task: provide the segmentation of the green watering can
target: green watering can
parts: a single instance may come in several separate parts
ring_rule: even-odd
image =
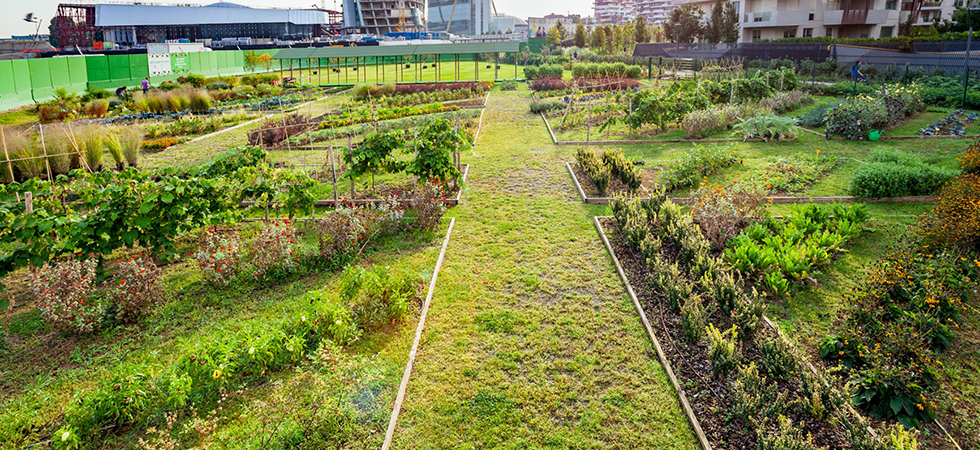
[[[878,130],[870,130],[868,135],[868,139],[871,141],[878,141],[880,137],[882,134],[882,132]]]

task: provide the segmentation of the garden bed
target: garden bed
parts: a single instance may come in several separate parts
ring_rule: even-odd
[[[855,202],[872,203],[935,202],[936,196],[911,196],[870,199],[851,196],[774,196],[766,196],[767,202],[777,204],[808,203],[850,203]],[[600,196],[594,184],[585,172],[576,164],[565,162],[569,174],[572,178],[578,193],[583,202],[587,204],[610,204],[617,198],[610,196]],[[646,168],[642,170],[644,191],[648,192],[656,177],[647,174],[656,173],[655,169]],[[609,190],[616,194],[628,194],[623,184],[614,177],[610,182]],[[674,203],[686,203],[690,202],[690,197],[669,197]]]
[[[708,442],[714,447],[721,448],[755,449],[758,445],[756,433],[747,430],[736,420],[730,416],[731,386],[728,382],[710,376],[711,370],[707,346],[702,342],[692,344],[686,341],[681,316],[671,311],[666,305],[666,298],[652,288],[646,267],[640,255],[629,247],[612,217],[595,217],[596,226],[612,257],[621,267],[621,275],[630,292],[636,294],[636,301],[642,310],[641,319],[651,324],[652,333],[662,347],[666,360],[676,362],[673,370],[678,380],[677,386],[684,386],[687,391],[678,389],[678,395],[688,399],[693,416],[692,422],[698,421]],[[788,417],[796,424],[804,424],[803,431],[812,435],[816,444],[836,448],[847,448],[846,439],[828,422],[810,420],[805,416],[794,416]],[[757,331],[759,337],[778,338],[767,319],[766,325]],[[744,357],[753,360],[759,359],[760,355],[755,347],[743,350]],[[718,328],[725,329],[731,325],[731,319],[720,315],[713,321],[726,323]],[[779,382],[778,393],[794,389],[785,382]]]
[[[759,139],[753,138],[749,139],[733,138],[710,138],[696,139],[682,138],[660,139],[647,139],[639,138],[635,139],[605,140],[560,140],[559,141],[545,113],[540,113],[546,125],[552,140],[555,145],[609,145],[642,144],[677,143],[714,143],[737,142],[793,142],[797,139]]]

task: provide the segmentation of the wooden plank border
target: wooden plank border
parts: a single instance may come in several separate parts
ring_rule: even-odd
[[[207,139],[226,132],[237,129],[256,122],[260,121],[269,117],[273,116],[275,114],[260,114],[257,118],[244,122],[228,128],[223,129],[198,137],[177,145],[177,146],[189,144],[202,140]]]
[[[961,136],[949,135],[922,135],[900,136],[895,136],[883,135],[879,137],[879,141],[886,140],[918,140],[941,139],[976,139],[980,138],[980,135],[965,135]],[[827,136],[826,134],[796,125],[802,130],[808,133],[822,137],[823,137],[827,140],[849,140],[843,136]],[[854,141],[866,141],[869,139],[863,138]]]
[[[419,346],[427,315],[435,289],[437,279],[455,223],[455,218],[452,218],[435,266],[427,294],[420,315],[412,345],[392,411],[382,448],[382,450],[387,450],[391,447],[398,417],[403,403]]]
[[[540,114],[546,125],[552,141],[554,145],[562,145],[556,138],[554,133],[547,118],[543,112],[540,113]]]
[[[684,389],[680,384],[666,356],[658,339],[653,332],[652,327],[616,255],[605,233],[600,220],[612,216],[594,216],[593,222],[616,268],[618,274],[624,285],[643,324],[647,334],[654,346],[661,364],[665,370],[677,394],[680,403],[686,414],[688,419],[703,450],[712,450],[712,447],[687,399]]]

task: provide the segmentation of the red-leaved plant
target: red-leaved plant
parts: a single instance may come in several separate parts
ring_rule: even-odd
[[[200,248],[193,256],[205,280],[219,286],[227,285],[240,271],[242,259],[242,252],[240,239],[237,230],[227,233],[220,232],[213,226],[202,231]]]
[[[111,282],[112,296],[116,306],[116,320],[121,323],[131,323],[137,321],[141,316],[145,315],[150,306],[163,299],[163,291],[161,281],[161,271],[149,256],[141,252],[136,256],[131,256],[127,259],[120,259]]]
[[[50,262],[46,265],[31,272],[28,281],[38,309],[44,322],[61,331],[83,334],[92,332],[100,328],[105,309],[103,301],[96,289],[96,268],[99,262],[93,254],[86,259],[78,259],[72,257],[59,261]]]
[[[294,254],[294,246],[296,238],[296,232],[294,223],[288,219],[267,221],[252,242],[249,252],[253,273],[253,277],[266,276],[273,270],[292,270],[298,264],[298,256]]]

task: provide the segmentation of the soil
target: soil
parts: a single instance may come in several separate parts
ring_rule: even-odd
[[[573,171],[586,196],[591,197],[612,197],[620,195],[630,195],[628,188],[618,177],[611,177],[605,193],[600,194],[593,181],[585,172],[578,163],[571,163]],[[650,168],[643,167],[641,170],[642,181],[640,191],[644,195],[652,191],[659,178],[659,172],[662,167]]]
[[[640,255],[628,246],[613,219],[607,218],[601,222],[613,248],[624,269],[676,375],[687,393],[690,404],[712,446],[719,449],[758,449],[756,432],[738,419],[730,416],[731,396],[731,381],[712,377],[707,345],[702,342],[690,343],[683,329],[680,315],[670,310],[664,297],[653,289],[650,282],[650,274]],[[839,430],[829,423],[817,420],[805,413],[799,405],[794,403],[783,413],[799,428],[812,435],[814,444],[833,449],[849,448],[849,444]],[[742,349],[743,361],[754,361],[766,378],[773,379],[765,373],[759,352],[755,345],[743,341]],[[777,394],[786,391],[791,399],[800,396],[801,388],[798,379],[778,383]],[[733,321],[717,310],[709,319],[721,330],[731,328]],[[668,259],[676,261],[677,250],[673,248],[665,240],[662,252]],[[763,336],[775,337],[774,330],[762,327],[756,340]]]

